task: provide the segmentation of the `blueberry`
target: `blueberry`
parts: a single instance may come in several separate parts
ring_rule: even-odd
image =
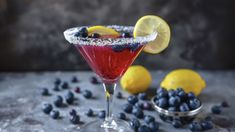
[[[45,103],[42,107],[43,112],[47,114],[49,114],[52,110],[53,108],[51,104],[46,103],[46,105]]]
[[[78,80],[76,76],[73,76],[71,82],[73,83],[77,83],[78,81]]]
[[[149,125],[150,130],[151,128],[151,132],[157,132],[159,129],[159,123],[155,122],[150,122]]]
[[[212,113],[216,114],[220,114],[221,112],[221,107],[219,106],[213,106],[211,109]]]
[[[157,92],[157,94],[158,98],[167,97],[168,95],[168,93],[166,89],[162,88],[160,88]]]
[[[76,37],[80,37],[81,33],[79,32],[77,32],[73,35]]]
[[[189,129],[193,132],[200,132],[202,129],[201,125],[199,124],[201,123],[195,122],[191,122],[193,123],[189,124]]]
[[[201,124],[202,129],[205,130],[209,130],[213,128],[213,125],[211,121],[203,121]]]
[[[77,113],[75,109],[72,109],[69,113],[71,116],[76,115],[77,115]]]
[[[124,112],[129,113],[131,113],[133,108],[133,105],[132,105],[128,103],[129,104],[125,104],[123,107]]]
[[[93,116],[93,114],[94,114],[92,109],[88,109],[88,110],[85,114],[89,117]]]
[[[80,93],[81,92],[80,87],[76,87],[74,91],[77,93]]]
[[[169,89],[168,94],[169,97],[177,95],[175,94],[177,93],[173,90],[170,90]]]
[[[139,102],[137,102],[136,104],[135,102],[135,107],[137,107],[141,109],[143,109],[143,103]]]
[[[201,104],[199,100],[196,98],[189,100],[189,105],[191,109],[192,110],[196,109],[201,106],[199,105]]]
[[[151,110],[152,108],[152,107],[151,103],[148,102],[144,102],[143,105],[143,109],[147,110]]]
[[[118,92],[116,96],[116,97],[120,99],[123,98],[122,93],[120,92]]]
[[[98,117],[102,119],[106,117],[105,116],[106,112],[103,110],[98,113]]]
[[[190,110],[188,105],[186,103],[182,103],[179,108],[180,110],[180,112],[185,112]]]
[[[61,107],[63,104],[63,98],[62,97],[58,95],[57,97],[56,95],[56,98],[53,103],[55,103],[53,104],[57,107]]]
[[[147,94],[145,93],[139,93],[138,96],[138,98],[142,100],[146,100],[147,98]]]
[[[60,85],[61,83],[61,79],[60,78],[56,78],[56,80],[54,82],[55,85]]]
[[[69,86],[68,82],[63,82],[61,87],[64,89],[70,88],[69,87]]]
[[[74,36],[77,37],[87,37],[88,35],[88,33],[87,28],[84,27],[82,28],[76,33],[75,34]]]
[[[141,125],[138,129],[138,132],[151,132],[151,129],[145,125]]]
[[[148,115],[147,114],[144,118],[145,123],[149,124],[151,122],[155,122],[155,118],[152,116]]]
[[[190,98],[191,99],[196,97],[194,93],[193,92],[189,92],[187,95],[189,99]]]
[[[140,108],[136,107],[133,107],[132,112],[132,114],[138,118],[143,118],[144,117],[144,113],[143,112]]]
[[[113,45],[112,48],[112,50],[116,52],[120,52],[124,50],[126,47],[125,45]]]
[[[168,111],[175,112],[177,111],[177,108],[175,107],[170,107],[169,106]]]
[[[133,37],[129,34],[131,33],[125,32],[121,34],[121,37],[124,38],[128,38]]]
[[[119,113],[118,116],[119,119],[126,120],[126,115],[123,113]]]
[[[173,127],[178,128],[182,127],[182,122],[180,120],[176,119],[172,121],[172,123]]]
[[[55,85],[53,89],[55,91],[60,91],[59,86],[57,85]]]
[[[187,96],[187,95],[184,91],[180,91],[178,94],[178,96],[179,96],[181,100],[185,100]]]
[[[169,105],[175,107],[179,105],[181,101],[180,97],[176,96],[171,96],[173,97],[170,97],[168,101]]]
[[[42,88],[41,94],[44,96],[48,96],[49,94],[49,90],[46,88]]]
[[[229,107],[229,105],[227,101],[223,101],[222,103],[221,101],[221,106],[224,107]]]
[[[73,124],[79,124],[80,120],[80,116],[78,115],[74,115],[70,116],[70,122]]]
[[[50,112],[50,116],[54,119],[58,119],[60,115],[59,111],[55,110],[54,110]]]
[[[94,84],[100,84],[100,83],[96,77],[94,76],[92,77],[91,78],[91,83]]]
[[[136,96],[132,95],[127,98],[129,99],[127,99],[129,103],[134,105],[137,101],[138,103],[138,98]]]
[[[159,102],[158,101],[158,106],[162,108],[166,108],[168,106],[168,102],[166,98],[163,97],[158,100]]]
[[[83,96],[88,99],[92,97],[92,92],[90,90],[86,90],[83,92]]]
[[[131,51],[134,51],[138,49],[140,45],[139,43],[134,43],[136,44],[129,44],[128,47]]]
[[[97,33],[93,33],[92,35],[91,33],[91,38],[99,38],[100,36],[101,35]]]
[[[66,95],[67,96],[70,98],[74,98],[74,96],[73,92],[69,91],[68,91]]]
[[[134,118],[132,119],[131,119],[130,123],[129,123],[131,127],[134,131],[137,131],[140,126],[140,123],[138,119]]]
[[[69,92],[65,95],[65,99],[68,104],[72,104],[74,101],[74,95],[71,91],[67,91]]]

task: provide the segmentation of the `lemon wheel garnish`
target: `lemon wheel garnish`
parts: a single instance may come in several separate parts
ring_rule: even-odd
[[[144,36],[152,34],[152,33],[156,32],[158,33],[156,38],[155,40],[148,43],[143,50],[148,53],[155,54],[159,53],[168,47],[170,39],[170,29],[168,24],[161,18],[157,16],[151,15],[146,15],[148,16],[144,16],[139,19],[136,24],[133,33],[134,37]]]
[[[90,35],[94,33],[97,33],[101,35],[108,35],[117,36],[120,34],[118,32],[111,28],[108,28],[104,26],[94,26],[90,27],[86,30],[88,30],[88,35]]]

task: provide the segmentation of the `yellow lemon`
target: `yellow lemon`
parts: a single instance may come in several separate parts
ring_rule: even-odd
[[[168,26],[167,22],[158,16],[151,15],[147,15],[140,18],[137,22],[134,28],[133,35],[134,33],[134,37],[144,36],[149,35],[155,32],[157,32],[157,36],[155,40],[150,42],[145,46],[143,50],[148,53],[155,54],[159,53],[167,48],[169,44],[171,34],[169,24]]]
[[[166,88],[168,90],[172,89],[183,88],[185,92],[192,92],[196,95],[199,95],[203,89],[204,88],[206,87],[206,83],[202,77],[196,72],[192,70],[188,69],[178,69],[176,70],[171,71],[173,72],[168,73],[164,79],[161,83],[161,87]]]
[[[94,33],[97,33],[101,35],[108,35],[119,36],[119,33],[113,29],[112,28],[108,28],[104,26],[94,26],[90,27],[86,30],[88,30],[88,35],[90,35]]]
[[[152,81],[152,78],[150,73],[145,67],[138,65],[133,65],[135,66],[130,66],[126,72],[122,77],[120,81],[121,87],[126,91],[130,93],[135,94],[146,91],[150,85]]]

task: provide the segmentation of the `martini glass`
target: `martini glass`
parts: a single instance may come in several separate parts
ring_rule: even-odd
[[[88,132],[128,132],[132,130],[127,122],[123,120],[118,119],[112,116],[112,103],[113,97],[118,81],[139,54],[146,44],[151,41],[155,40],[157,33],[153,33],[153,34],[141,37],[131,38],[117,38],[113,36],[109,36],[104,38],[92,38],[76,37],[75,35],[80,29],[88,26],[78,27],[67,29],[64,33],[65,38],[69,43],[73,44],[85,59],[93,71],[99,76],[102,81],[106,99],[106,115],[105,120],[97,120],[89,123],[80,129],[81,131]],[[125,26],[111,25],[106,27],[114,29],[119,32],[127,32],[132,34],[134,27],[130,26]]]

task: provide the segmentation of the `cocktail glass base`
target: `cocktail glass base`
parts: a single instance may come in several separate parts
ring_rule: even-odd
[[[116,119],[112,119],[112,120],[107,122],[103,120],[96,120],[91,122],[87,124],[79,130],[82,132],[133,132],[133,131],[128,123],[129,122],[127,122],[123,120],[118,119],[114,118]]]

